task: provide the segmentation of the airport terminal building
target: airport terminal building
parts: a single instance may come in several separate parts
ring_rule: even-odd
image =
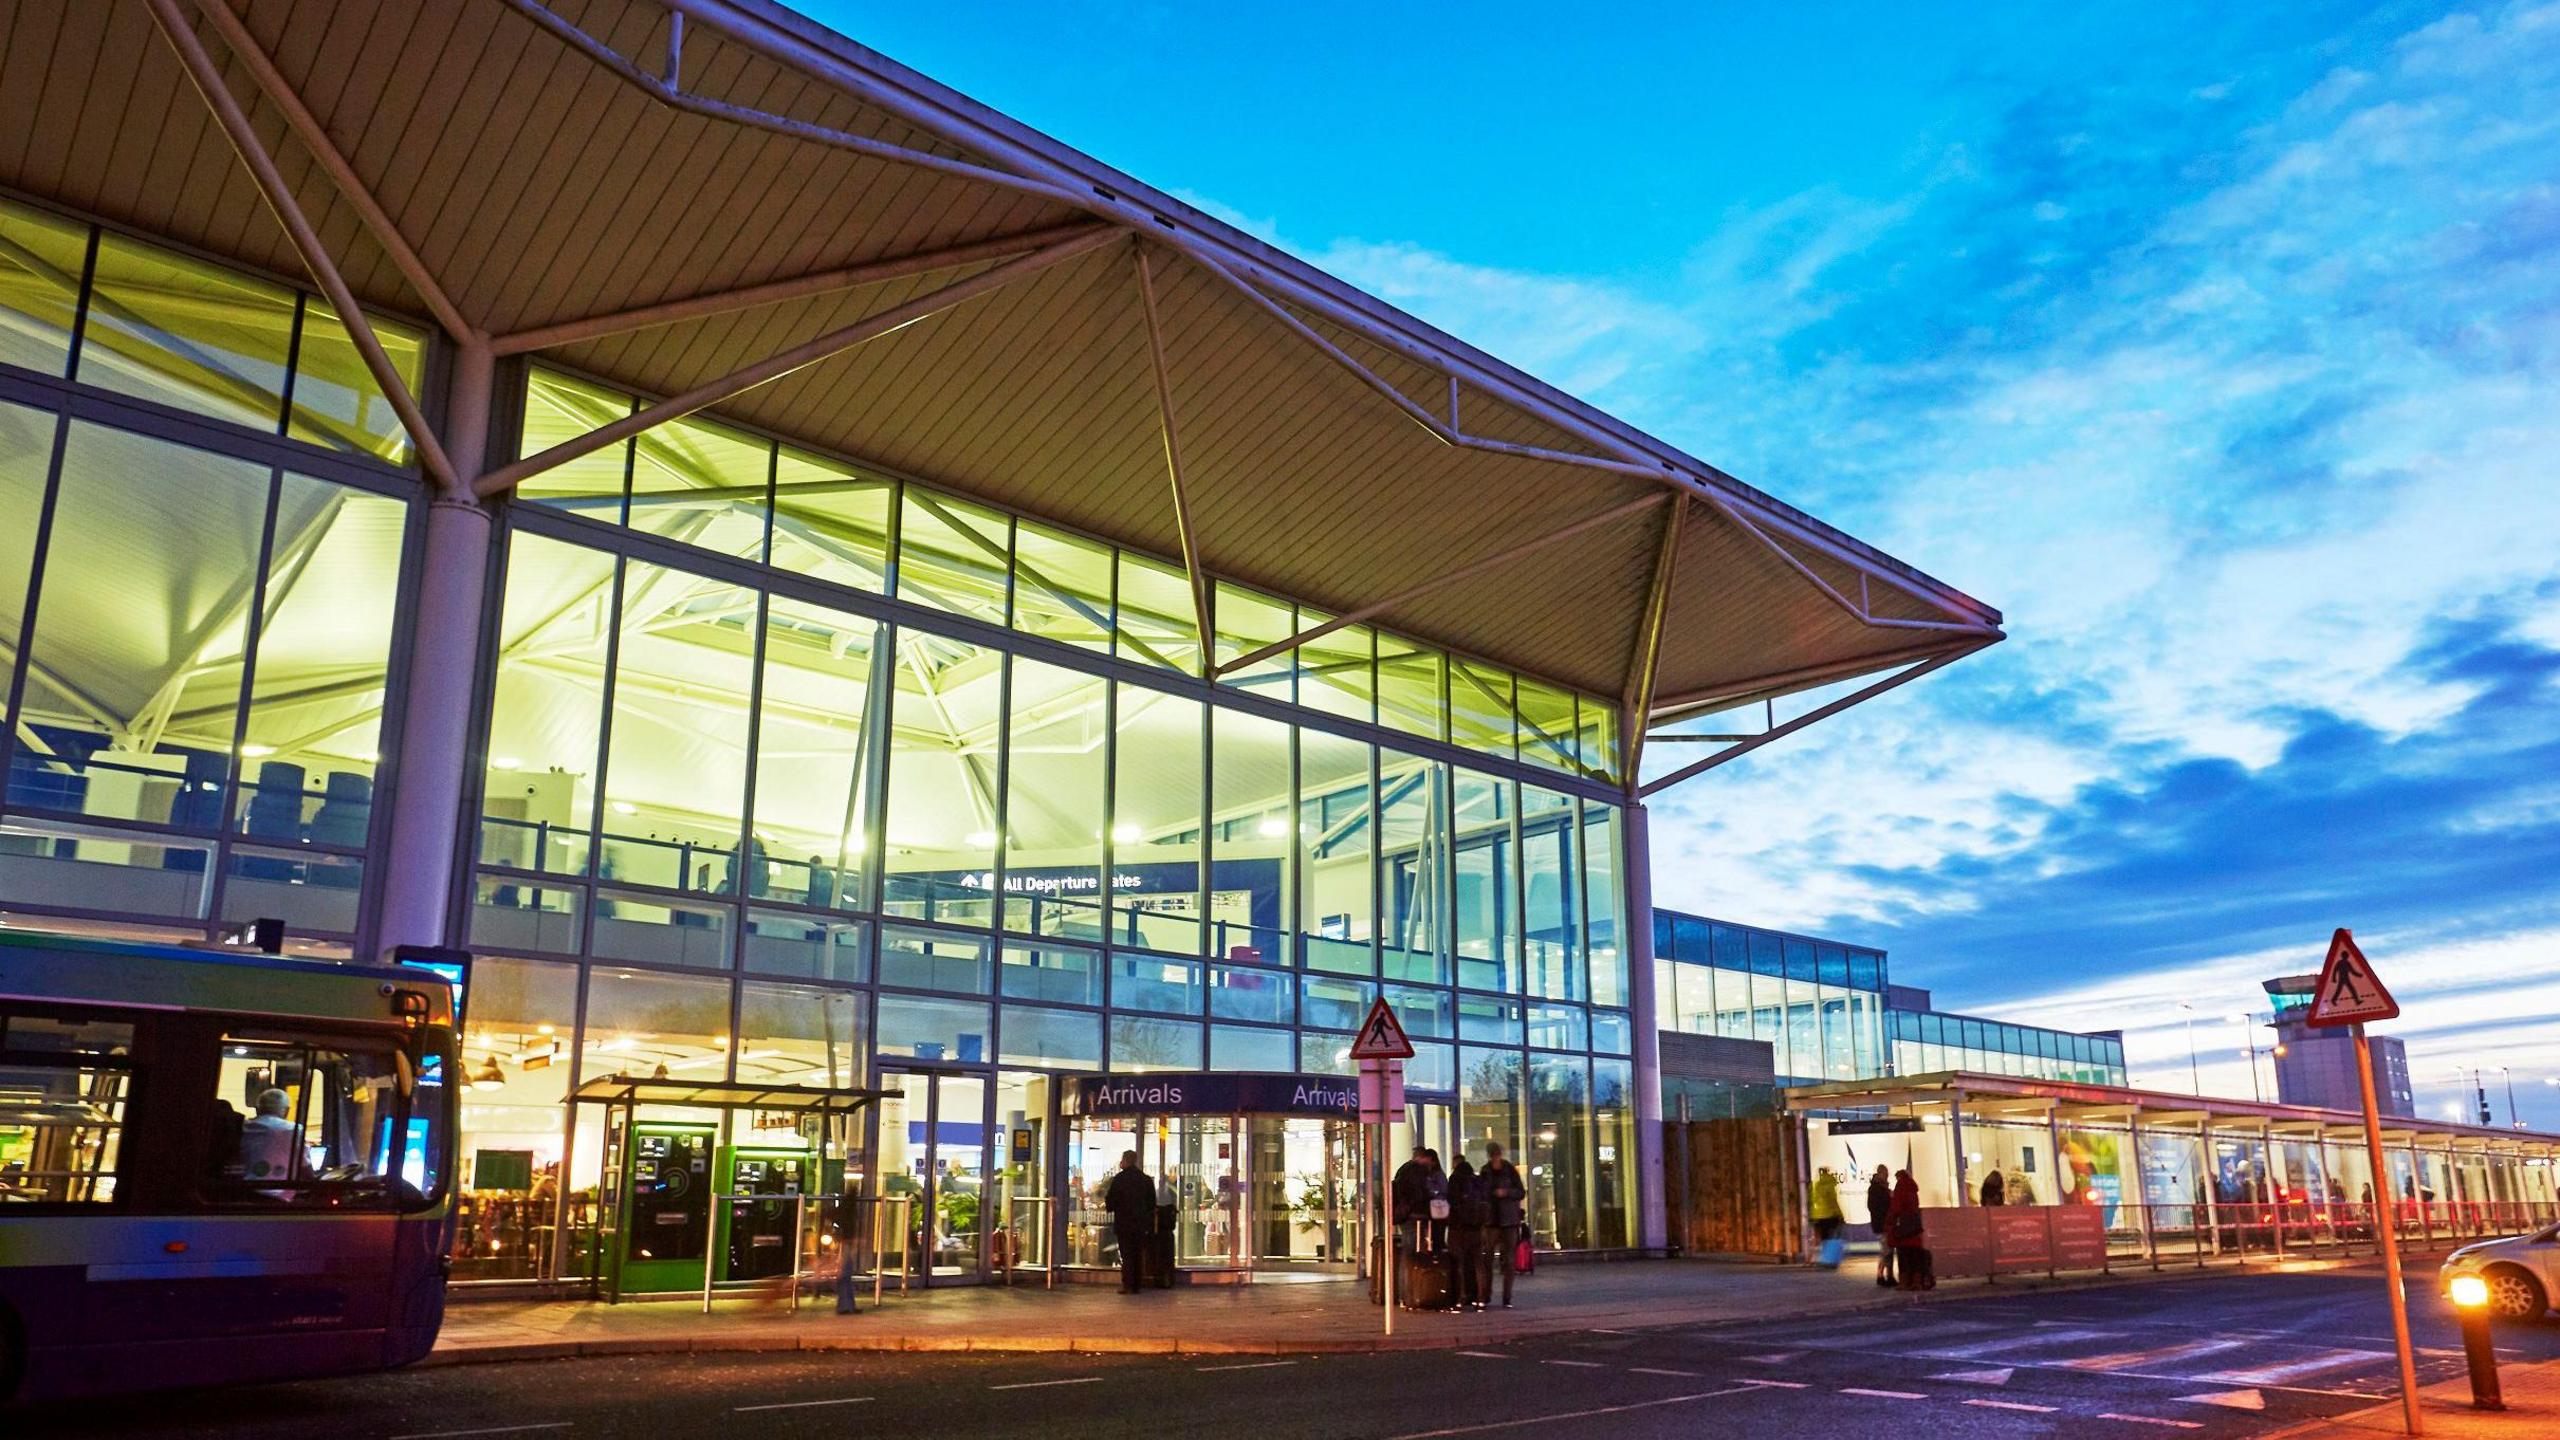
[[[1205,1272],[1347,1264],[1356,1143],[1332,1079],[1363,1011],[1383,996],[1415,1039],[1407,1121],[1420,1143],[1522,1156],[1541,1244],[1572,1251],[1660,1246],[1658,1006],[1644,798],[2001,638],[1997,611],[1293,258],[778,7],[755,0],[451,0],[416,7],[253,0],[0,0],[0,744],[0,915],[12,926],[195,940],[273,916],[293,953],[350,957],[426,945],[469,949],[458,1278],[542,1282],[594,1273],[644,1155],[808,1155],[808,1186],[901,1196],[919,1279],[1102,1264],[1091,1184],[1133,1146],[1185,1187],[1184,1264]],[[1754,728],[1652,756],[1648,733],[1747,709]],[[1824,688],[1783,723],[1762,702]]]

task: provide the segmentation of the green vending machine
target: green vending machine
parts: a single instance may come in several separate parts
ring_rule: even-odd
[[[721,1201],[716,1217],[716,1248],[720,1261],[719,1280],[728,1281],[771,1279],[790,1274],[799,1254],[793,1196],[804,1196],[803,1208],[816,1202],[812,1187],[817,1168],[816,1158],[806,1147],[724,1146],[717,1171],[723,1176],[722,1194],[768,1198]]]
[[[703,1286],[710,1242],[716,1125],[696,1123],[639,1122],[632,1125],[624,1178],[625,1212],[622,1241],[614,1256],[617,1292],[699,1291]]]

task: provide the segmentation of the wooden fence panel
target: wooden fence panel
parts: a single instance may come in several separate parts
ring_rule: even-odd
[[[1666,1173],[1672,1187],[1672,1222],[1687,1253],[1748,1256],[1790,1260],[1803,1258],[1804,1219],[1799,1197],[1797,1124],[1790,1116],[1760,1116],[1665,1123]],[[1677,1164],[1686,1150],[1685,1174]]]

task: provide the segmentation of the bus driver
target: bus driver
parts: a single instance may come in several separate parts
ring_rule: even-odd
[[[243,1122],[240,1151],[244,1178],[253,1181],[291,1178],[300,1129],[290,1119],[291,1098],[280,1088],[267,1088],[256,1097],[257,1113]]]

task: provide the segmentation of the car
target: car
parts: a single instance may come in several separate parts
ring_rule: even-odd
[[[2448,1290],[2457,1275],[2479,1275],[2486,1285],[2490,1312],[2499,1319],[2521,1320],[2539,1317],[2549,1305],[2555,1290],[2560,1290],[2560,1223],[2527,1234],[2480,1242],[2457,1249],[2442,1263],[2439,1285]]]

